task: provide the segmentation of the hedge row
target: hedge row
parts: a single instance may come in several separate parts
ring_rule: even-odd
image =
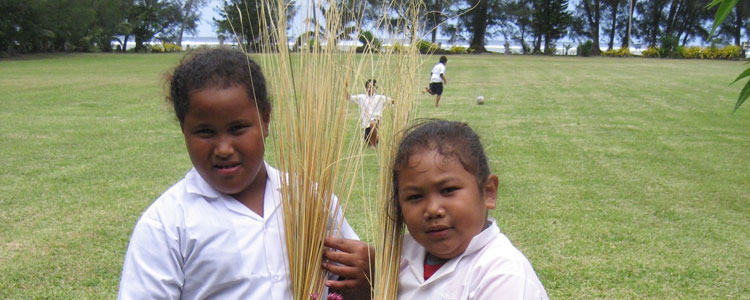
[[[733,45],[729,45],[721,48],[715,47],[699,47],[695,46],[687,47],[679,46],[674,49],[675,50],[669,51],[661,47],[650,47],[641,53],[643,57],[666,57],[692,59],[735,59],[740,57],[741,51],[740,46]]]

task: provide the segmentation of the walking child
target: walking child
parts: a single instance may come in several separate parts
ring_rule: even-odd
[[[544,288],[528,260],[499,229],[495,220],[488,217],[488,210],[495,207],[498,185],[498,177],[490,172],[488,162],[478,135],[465,123],[445,121],[429,121],[410,130],[401,142],[395,159],[393,172],[394,196],[399,206],[398,218],[405,223],[409,233],[403,240],[402,261],[399,277],[398,299],[548,299]]]
[[[435,107],[438,107],[441,96],[443,92],[443,85],[447,84],[447,80],[445,76],[445,66],[447,62],[447,56],[441,56],[438,63],[432,68],[431,73],[430,82],[429,86],[422,91],[424,93],[428,93],[431,95],[436,95]]]
[[[286,257],[280,187],[281,172],[264,162],[265,140],[269,133],[271,106],[266,90],[265,79],[259,66],[240,51],[221,49],[199,51],[184,58],[171,74],[168,101],[173,105],[193,167],[186,175],[151,204],[135,225],[125,258],[118,299],[290,299],[290,285]],[[368,284],[363,275],[370,271],[357,266],[368,266],[368,245],[356,240],[358,236],[344,219],[340,231],[343,238],[326,238],[326,246],[341,250],[332,255],[325,254],[330,261],[323,266],[334,274],[348,279],[341,281],[327,281],[326,285],[344,292],[369,296]]]
[[[378,126],[382,112],[386,103],[392,103],[393,100],[383,95],[376,94],[377,86],[377,81],[374,79],[370,79],[365,82],[366,93],[362,94],[352,95],[349,97],[350,101],[358,105],[360,110],[360,116],[361,128],[364,129],[364,139],[372,149],[378,144]]]

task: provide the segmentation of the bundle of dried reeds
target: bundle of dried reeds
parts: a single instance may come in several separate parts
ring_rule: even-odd
[[[356,54],[354,47],[342,51],[336,45],[342,36],[357,34],[364,9],[354,5],[364,5],[364,1],[345,2],[318,0],[301,1],[300,5],[307,7],[308,18],[300,32],[296,52],[291,52],[287,44],[287,14],[290,3],[282,1],[264,0],[247,4],[260,12],[264,54],[258,56],[265,72],[271,97],[275,101],[271,135],[277,167],[289,175],[282,180],[282,205],[291,284],[294,299],[309,299],[311,295],[323,295],[325,274],[320,267],[324,250],[323,240],[338,226],[355,187],[370,191],[372,187],[357,181],[362,171],[362,156],[369,155],[357,125],[355,109],[349,102],[346,82],[362,82],[370,78],[379,78],[380,91],[395,101],[386,105],[379,126],[380,144],[377,149],[378,173],[376,197],[364,191],[365,206],[375,209],[369,211],[369,240],[374,242],[376,250],[376,273],[371,281],[373,298],[384,300],[396,298],[403,226],[395,220],[396,204],[392,197],[391,167],[401,132],[410,122],[415,113],[413,104],[417,94],[416,73],[422,61],[416,48],[416,2],[409,1],[398,7],[388,5],[378,8],[384,12],[396,12],[402,16],[396,23],[386,14],[376,25],[376,31],[382,32],[387,43],[407,45]],[[238,7],[241,13],[248,8]]]

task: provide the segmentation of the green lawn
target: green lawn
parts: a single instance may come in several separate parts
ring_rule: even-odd
[[[745,105],[734,115],[730,114],[742,84],[728,85],[745,67],[741,62],[713,61],[512,56],[449,56],[446,75],[449,81],[439,108],[433,108],[433,97],[419,96],[421,116],[467,121],[483,138],[493,172],[500,176],[499,207],[492,212],[504,232],[531,261],[552,299],[646,298],[750,298],[750,160],[750,106]],[[134,223],[151,201],[183,176],[190,166],[179,128],[163,98],[163,73],[179,61],[180,55],[139,55],[84,54],[39,56],[0,61],[0,250],[0,299],[114,299],[125,249]],[[355,228],[362,231],[364,214],[354,200],[347,213]],[[429,56],[419,74],[427,74],[438,58]],[[474,104],[477,95],[484,95],[488,102],[481,106]]]

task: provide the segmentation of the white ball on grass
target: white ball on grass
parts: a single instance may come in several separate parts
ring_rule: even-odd
[[[480,104],[484,104],[485,100],[486,99],[482,96],[478,96],[476,102],[477,100],[477,104],[482,105]]]

